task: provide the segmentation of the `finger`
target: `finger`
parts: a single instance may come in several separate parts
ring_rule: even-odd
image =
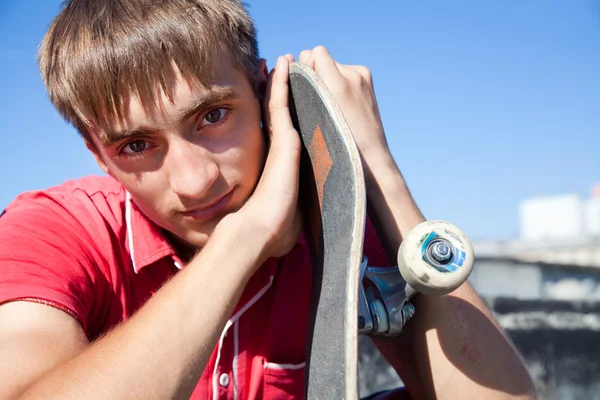
[[[288,103],[289,60],[284,56],[278,58],[277,64],[269,81],[266,104],[269,126],[272,132],[281,130],[285,134],[289,135],[289,131],[295,131],[291,120]]]
[[[285,55],[286,59],[287,59],[289,64],[293,63],[295,60],[293,55],[289,53]]]
[[[306,64],[311,68],[314,70],[315,68],[315,53],[311,51],[311,52],[307,60]]]
[[[289,72],[285,72],[285,76],[280,77],[278,70],[284,68],[289,69],[290,60],[294,60],[292,54],[287,54],[284,56],[280,56],[277,58],[275,67],[270,71],[266,85],[265,96],[263,100],[263,118],[269,134],[272,137],[272,114],[271,109],[272,107],[277,108],[277,105],[281,103],[281,100],[273,99],[273,93],[281,93],[278,89],[278,81],[282,78],[286,80],[286,85],[282,90],[287,90],[287,81]],[[287,107],[287,96],[284,100],[285,107]],[[287,60],[288,61],[287,65],[284,65],[283,60]],[[276,76],[280,78],[276,78]]]
[[[367,67],[360,65],[344,65],[336,62],[337,67],[344,76],[357,76],[361,78],[368,83],[372,83],[373,80],[371,71]]]
[[[267,124],[271,139],[271,144],[261,182],[265,181],[261,186],[273,191],[277,186],[281,187],[282,182],[290,182],[292,195],[297,194],[298,166],[300,154],[300,139],[292,123],[288,103],[289,60],[285,57],[280,57],[269,81],[265,103]]]
[[[272,134],[270,127],[271,126],[270,115],[268,111],[268,103],[269,105],[272,89],[272,84],[273,76],[276,70],[276,67],[273,67],[269,73],[266,84],[266,87],[264,92],[264,96],[262,100],[262,117],[264,125],[270,138]]]
[[[337,64],[325,47],[321,46],[318,46],[313,49],[314,65],[314,69],[325,83],[332,91],[337,92],[345,90],[347,85],[344,77],[338,68]]]
[[[300,58],[301,56],[300,61],[301,61],[305,64],[312,69],[314,69],[314,55],[312,50],[305,50],[301,53]]]
[[[304,50],[300,53],[299,57],[299,61],[306,64],[312,52],[311,50]]]

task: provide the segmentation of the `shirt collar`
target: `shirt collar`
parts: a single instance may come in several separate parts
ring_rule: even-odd
[[[166,257],[170,256],[173,260],[176,267],[180,269],[185,265],[177,255],[172,245],[165,235],[162,229],[146,217],[137,206],[127,191],[126,198],[125,210],[127,238],[127,246],[131,257],[133,268],[136,274],[146,267]],[[304,231],[300,233],[296,247],[304,247],[307,243]]]
[[[127,191],[126,197],[125,211],[127,238],[127,245],[131,258],[134,271],[138,273],[144,268],[168,256],[172,257],[176,267],[180,269],[184,265],[177,256],[175,251],[172,245],[166,237],[161,228],[147,218],[139,209]]]

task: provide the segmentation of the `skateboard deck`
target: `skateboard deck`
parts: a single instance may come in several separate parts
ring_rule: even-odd
[[[312,271],[312,281],[311,318],[308,337],[306,371],[306,398],[311,399],[352,399],[358,397],[358,332],[357,328],[359,272],[363,251],[363,240],[366,218],[366,191],[361,160],[350,130],[340,109],[327,88],[313,70],[301,63],[293,63],[290,67],[290,107],[293,123],[300,134],[304,145],[301,166],[300,199],[311,251]]]
[[[400,334],[405,323],[414,313],[414,308],[408,301],[418,292],[428,295],[441,295],[451,292],[467,280],[473,267],[474,257],[472,246],[464,233],[454,225],[444,221],[425,221],[416,226],[406,235],[398,250],[397,269],[370,267],[363,260],[363,244],[366,221],[367,200],[363,169],[359,153],[350,130],[340,109],[328,88],[311,68],[299,62],[290,64],[290,112],[294,126],[300,134],[303,144],[300,172],[300,199],[311,256],[312,270],[311,305],[306,356],[306,399],[358,399],[358,333],[391,336]],[[377,210],[372,210],[379,219],[391,217]],[[378,234],[383,234],[374,220]],[[363,283],[370,289],[367,296]]]

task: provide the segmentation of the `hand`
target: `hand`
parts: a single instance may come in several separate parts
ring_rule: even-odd
[[[299,60],[314,69],[330,90],[339,104],[353,135],[358,148],[368,168],[370,162],[380,161],[382,157],[392,159],[386,139],[374,91],[371,72],[365,66],[351,66],[338,64],[323,46],[319,46],[311,50],[304,50],[300,55]]]
[[[293,247],[297,241],[302,225],[298,202],[299,170],[301,147],[299,135],[293,126],[288,105],[289,64],[294,61],[293,56],[287,55],[279,58],[275,67],[271,72],[268,79],[264,103],[264,123],[270,138],[270,145],[264,169],[256,189],[245,205],[237,212],[224,218],[217,228],[232,232],[242,232],[242,243],[260,248],[260,264],[270,257],[278,257],[287,254]]]

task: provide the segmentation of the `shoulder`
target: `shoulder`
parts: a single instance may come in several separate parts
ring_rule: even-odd
[[[50,198],[60,202],[64,202],[70,199],[81,195],[92,198],[105,198],[113,196],[117,198],[120,196],[125,197],[125,190],[121,184],[113,178],[108,176],[91,176],[93,175],[66,181],[64,183],[44,189],[24,192],[17,196],[7,208],[7,212],[13,208],[18,207],[24,204],[31,204],[39,201],[44,198]]]
[[[22,193],[7,207],[0,219],[0,242],[16,244],[24,252],[23,246],[34,245],[39,248],[46,247],[50,250],[59,249],[64,253],[98,254],[105,253],[116,243],[123,242],[125,219],[125,207],[126,191],[117,181],[109,177],[90,176],[80,179],[68,181],[60,185],[41,190]],[[6,248],[6,252],[14,251]],[[32,252],[26,252],[32,257]]]
[[[45,189],[25,192],[16,197],[7,207],[3,214],[3,219],[12,219],[11,217],[25,218],[29,215],[44,213],[44,220],[71,215],[75,220],[88,219],[95,215],[108,217],[122,214],[126,196],[126,191],[114,178],[106,176],[87,176],[82,178],[68,181]]]
[[[86,332],[97,332],[100,328],[95,321],[103,321],[101,317],[107,308],[116,262],[124,257],[123,238],[125,190],[112,178],[98,177],[87,177],[67,182],[44,190],[26,192],[17,197],[7,208],[0,219],[0,273],[0,304],[18,299],[27,299],[52,306],[76,317]]]

